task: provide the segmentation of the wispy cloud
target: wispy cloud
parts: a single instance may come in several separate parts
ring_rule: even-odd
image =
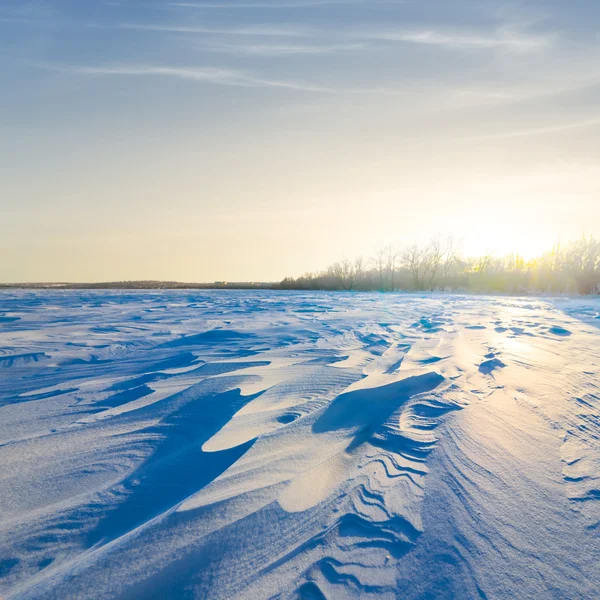
[[[320,92],[333,93],[335,89],[308,83],[265,78],[245,72],[222,68],[209,67],[201,68],[190,68],[159,66],[104,66],[100,67],[50,67],[50,69],[86,75],[127,76],[161,76],[229,86],[283,88],[297,91]]]
[[[448,33],[431,29],[426,30],[412,30],[360,32],[353,34],[356,38],[439,46],[454,48],[481,48],[485,49],[506,48],[520,50],[531,50],[540,49],[549,45],[550,41],[548,37],[525,35],[512,31],[507,31],[502,29],[492,32],[488,35],[477,33]]]
[[[124,23],[117,26],[120,28],[135,30],[165,32],[199,34],[216,34],[271,37],[310,37],[315,34],[314,30],[294,26],[276,25],[259,25],[243,26],[221,27],[173,25]]]
[[[363,86],[359,87],[329,86],[308,82],[265,77],[249,72],[217,67],[187,67],[136,65],[94,66],[62,66],[38,63],[34,66],[53,71],[82,75],[96,76],[160,76],[227,86],[288,89],[292,91],[347,95],[372,95],[405,96],[415,93],[404,88],[376,87]]]
[[[363,42],[359,43],[337,44],[273,44],[269,43],[257,44],[232,44],[213,42],[208,42],[201,45],[203,49],[213,52],[232,54],[267,56],[277,56],[298,54],[299,55],[322,54],[348,52],[362,50],[366,48],[367,44]]]
[[[353,42],[392,42],[421,45],[439,46],[444,48],[504,49],[519,51],[530,51],[543,49],[552,43],[552,37],[522,33],[511,29],[501,28],[487,32],[448,32],[435,29],[393,30],[386,29],[358,30],[344,32],[282,24],[272,25],[245,25],[222,27],[164,24],[146,24],[124,23],[117,26],[122,29],[189,34],[206,34],[240,36],[298,38],[320,38],[327,40],[327,44],[314,47],[313,53],[322,52],[324,45],[332,49],[349,49]],[[311,52],[310,47],[304,49],[296,43],[291,49],[295,52]],[[250,48],[250,52],[261,53],[261,45],[256,45],[254,50]]]
[[[563,132],[573,130],[596,127],[600,127],[600,116],[592,119],[559,124],[542,127],[516,130],[478,136],[472,136],[461,139],[469,141],[480,141],[497,140],[537,136]]]

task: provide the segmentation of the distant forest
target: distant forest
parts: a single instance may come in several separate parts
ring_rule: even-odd
[[[390,245],[380,249],[369,259],[342,260],[333,264],[321,273],[309,273],[297,278],[287,277],[280,284],[280,289],[298,290],[417,291],[432,291],[436,290],[501,293],[568,293],[591,294],[600,293],[600,239],[590,236],[585,236],[564,246],[559,244],[538,258],[526,261],[519,253],[497,258],[488,255],[476,258],[463,257],[456,239],[436,237],[425,245],[415,245],[398,248]]]
[[[556,244],[552,249],[536,259],[526,260],[517,253],[500,258],[487,255],[475,259],[462,256],[459,243],[453,238],[442,239],[439,235],[425,245],[414,245],[402,247],[386,246],[376,251],[372,257],[338,261],[320,273],[307,273],[297,278],[289,277],[280,282],[239,282],[187,283],[172,281],[129,281],[86,283],[26,283],[0,284],[0,288],[53,289],[110,289],[137,290],[152,289],[295,290],[383,291],[445,291],[522,294],[531,293],[561,293],[600,294],[600,238],[585,236],[566,245]]]

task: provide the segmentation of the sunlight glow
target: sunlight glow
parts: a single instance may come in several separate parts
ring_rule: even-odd
[[[510,222],[510,223],[494,221],[491,217],[487,222],[474,223],[464,241],[464,253],[469,256],[487,256],[501,257],[513,254],[517,254],[526,261],[539,257],[546,252],[550,251],[557,242],[556,236],[546,233],[535,228],[534,224]]]

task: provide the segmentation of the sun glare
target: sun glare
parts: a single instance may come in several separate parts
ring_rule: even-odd
[[[468,232],[464,238],[464,253],[469,256],[484,256],[489,255],[497,257],[506,256],[512,254],[517,254],[525,260],[530,260],[538,257],[551,250],[558,241],[553,235],[542,230],[531,223],[524,222],[520,223],[499,220],[490,214],[489,218],[479,220],[468,227]]]

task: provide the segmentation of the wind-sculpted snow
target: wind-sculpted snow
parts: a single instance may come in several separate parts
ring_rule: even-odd
[[[5,598],[90,599],[199,598],[203,599],[488,598],[600,598],[600,307],[597,300],[559,300],[417,295],[244,292],[134,292],[4,291],[0,296],[0,596]]]

